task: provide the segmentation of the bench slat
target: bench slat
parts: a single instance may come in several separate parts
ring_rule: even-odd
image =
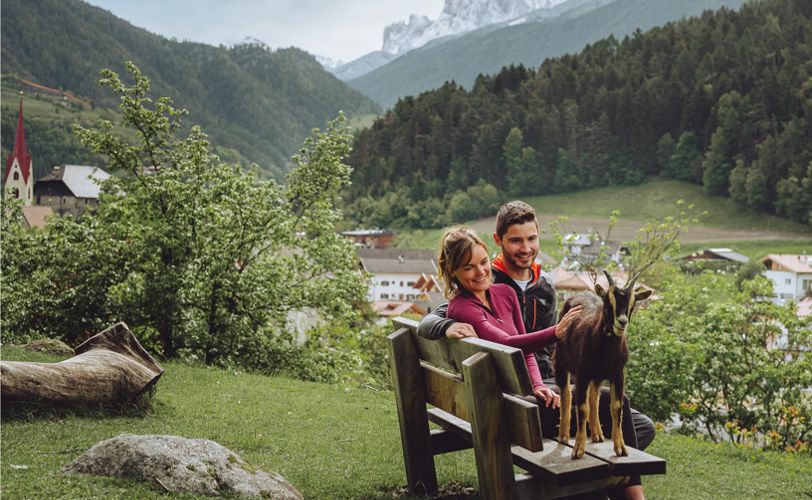
[[[570,485],[578,482],[609,477],[609,467],[606,462],[593,457],[587,456],[580,460],[571,460],[572,448],[549,439],[544,439],[544,451],[531,452],[519,446],[512,446],[511,450],[514,463],[524,468],[535,475],[551,481],[558,485]],[[428,409],[428,419],[442,428],[454,433],[462,439],[471,440],[471,424],[437,408]]]
[[[532,394],[532,385],[529,377],[521,350],[476,338],[468,338],[460,340],[453,340],[445,338],[434,340],[426,339],[417,335],[417,322],[399,317],[392,320],[396,327],[407,328],[412,334],[417,350],[419,358],[442,369],[456,373],[462,373],[462,362],[474,354],[484,351],[490,353],[493,357],[500,386],[503,392],[515,394]]]
[[[637,449],[627,446],[628,456],[623,457],[619,457],[615,455],[611,438],[601,443],[593,443],[587,439],[586,448],[586,453],[609,463],[610,469],[614,475],[641,475],[666,474],[666,461]]]
[[[430,438],[432,453],[435,455],[462,450],[473,448],[470,440],[463,439],[450,431],[443,429],[433,429],[430,434]]]
[[[426,402],[462,419],[470,422],[471,414],[465,393],[462,377],[439,369],[431,365],[421,362],[424,383],[426,390]],[[536,405],[511,395],[503,394],[511,443],[519,445],[532,451],[540,451],[543,446],[539,409]]]
[[[564,486],[560,486],[540,478],[527,474],[516,475],[516,483],[517,499],[554,499],[576,496],[580,499],[588,498],[593,499],[606,499],[605,489],[628,483],[629,479],[625,477],[613,476]],[[584,498],[585,493],[595,493]]]

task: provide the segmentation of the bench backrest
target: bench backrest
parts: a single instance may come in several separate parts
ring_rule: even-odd
[[[532,395],[532,386],[521,350],[476,338],[468,338],[460,340],[446,339],[429,340],[417,335],[417,322],[400,317],[392,320],[397,331],[391,337],[408,337],[413,344],[418,360],[426,402],[466,421],[471,421],[471,403],[465,389],[463,362],[480,353],[486,353],[490,359],[496,376],[497,392],[502,393],[502,401],[493,401],[494,405],[503,404],[507,422],[510,429],[511,442],[533,451],[542,450],[540,415],[537,406],[516,397],[516,395]]]

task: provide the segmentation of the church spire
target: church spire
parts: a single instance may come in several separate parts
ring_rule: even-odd
[[[24,199],[27,204],[31,204],[32,198],[33,175],[32,166],[32,159],[28,150],[25,137],[23,106],[23,93],[20,91],[20,99],[18,119],[14,147],[6,162],[6,166],[4,178],[4,186],[6,191],[11,191],[15,197]]]

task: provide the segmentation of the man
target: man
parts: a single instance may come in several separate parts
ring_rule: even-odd
[[[535,260],[539,250],[539,230],[535,210],[523,201],[513,201],[502,206],[497,214],[496,231],[492,236],[502,252],[492,261],[492,272],[495,282],[510,285],[517,294],[527,332],[540,330],[556,323],[556,302],[554,285],[550,276],[543,272]],[[437,339],[445,336],[456,338],[477,336],[471,325],[457,322],[446,317],[447,304],[443,304],[419,321],[418,334],[427,338]],[[629,445],[642,450],[650,444],[655,435],[653,422],[647,416],[629,408],[627,400],[624,406],[624,433]],[[551,438],[557,436],[556,428],[559,418],[557,395],[553,398],[546,398],[543,404],[539,404],[542,414],[543,433]],[[555,385],[552,357],[554,345],[550,345],[537,353],[538,366],[545,383],[550,386]],[[608,411],[608,390],[601,394],[601,420],[605,429],[610,419]],[[623,493],[626,498],[644,498],[642,486],[636,484],[626,488]],[[629,420],[633,425],[633,433],[629,432]]]

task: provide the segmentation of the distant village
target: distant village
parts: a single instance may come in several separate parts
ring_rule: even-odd
[[[369,276],[367,298],[376,314],[384,321],[392,317],[411,314],[423,315],[445,301],[442,284],[437,275],[436,252],[428,250],[390,248],[394,232],[380,229],[360,229],[341,233],[358,246],[359,264]],[[3,180],[3,195],[22,200],[23,225],[27,228],[43,228],[50,217],[71,215],[76,218],[92,212],[99,204],[100,182],[110,177],[109,173],[96,166],[74,165],[54,166],[52,170],[38,180],[33,179],[33,161],[26,144],[22,96],[21,98],[14,147],[7,160]],[[770,254],[759,260],[764,269],[761,273],[774,283],[774,300],[779,303],[797,302],[799,316],[812,315],[812,255]],[[577,260],[564,258],[560,262],[541,251],[536,259],[550,275],[561,300],[573,294],[593,290],[593,284],[586,271],[579,268]],[[599,247],[620,265],[629,250],[618,242],[597,241],[588,234],[569,234],[565,239],[564,255],[575,256],[596,253]],[[686,263],[715,262],[728,267],[735,267],[749,262],[749,258],[728,248],[708,248],[680,258]]]

